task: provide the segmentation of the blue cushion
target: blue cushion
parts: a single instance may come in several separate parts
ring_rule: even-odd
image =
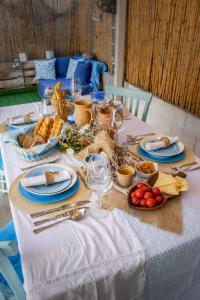
[[[50,86],[54,87],[56,84],[56,83],[61,82],[61,89],[67,92],[68,95],[70,95],[70,84],[71,80],[61,77],[57,77],[56,80],[39,80],[38,83],[38,93],[41,98],[45,97],[44,96],[45,87]],[[92,90],[92,84],[90,83],[91,84],[82,85],[82,95],[90,94],[90,93]]]
[[[69,63],[70,57],[66,56],[67,57],[57,57],[56,60],[55,64],[56,72],[56,76],[58,76],[65,77],[66,75]]]
[[[88,60],[83,61],[85,62],[81,62],[79,61],[77,65],[76,69],[74,73],[74,77],[80,79],[80,83],[82,84],[86,84],[90,83],[91,74],[92,70],[92,63]]]
[[[74,76],[75,71],[79,62],[84,62],[84,58],[79,59],[75,59],[71,58],[70,59],[67,71],[66,78],[67,79],[72,79]]]
[[[91,82],[93,85],[93,91],[98,91],[99,89],[100,82],[99,79],[99,74],[102,73],[106,72],[107,70],[107,66],[102,62],[100,62],[96,60],[91,60],[92,64],[92,71],[91,78]]]
[[[12,219],[6,226],[0,229],[0,241],[13,241],[17,243],[17,240],[14,225]],[[9,256],[8,258],[13,266],[21,282],[23,283],[23,281],[24,281],[21,267],[21,263],[20,256],[19,252],[14,256]],[[2,275],[0,273],[0,282],[4,284],[6,284],[6,282]]]
[[[36,75],[34,79],[34,80],[45,79],[55,79],[56,77],[55,65],[56,59],[54,58],[55,59],[47,60],[36,60],[34,61],[35,65]]]

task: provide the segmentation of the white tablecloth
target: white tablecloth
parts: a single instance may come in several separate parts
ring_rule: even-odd
[[[144,300],[170,300],[174,299],[187,300],[199,299],[200,291],[200,227],[200,172],[196,171],[188,173],[189,191],[182,194],[181,200],[182,202],[183,228],[183,232],[179,235],[161,230],[153,226],[142,223],[138,219],[131,216],[127,216],[129,223],[137,234],[145,249],[147,274],[144,291]],[[154,131],[158,131],[134,117],[131,121],[127,121],[126,128],[126,133],[135,135]],[[3,144],[2,153],[5,160],[6,171],[9,183],[17,174],[17,162],[13,158],[11,163],[9,160],[10,156],[6,154],[6,148]],[[23,233],[24,229],[21,225],[26,224],[27,217],[23,215],[15,209],[12,209],[15,225],[18,225],[17,230],[18,237],[23,237]],[[27,241],[20,240],[20,251],[23,255],[23,249],[26,249],[26,245]],[[25,254],[23,259],[29,261],[30,253]],[[129,299],[124,296],[123,299]],[[103,298],[107,300],[111,298]],[[30,237],[31,244],[33,243]]]
[[[32,233],[33,226],[30,216],[23,214],[11,204],[12,213],[18,240],[24,278],[24,287],[27,295],[27,299],[37,300],[42,299],[104,299],[140,299],[143,292],[145,280],[145,257],[143,248],[138,238],[128,220],[127,216],[118,210],[108,214],[107,217],[95,219],[91,214],[78,222],[68,221],[57,226],[38,235]],[[1,143],[1,149],[8,186],[21,172],[20,168],[23,164],[18,159],[14,149],[10,144]],[[34,104],[31,106],[22,105],[16,107],[16,113],[24,111],[28,112],[33,109],[38,110],[38,105]],[[6,118],[7,108],[0,109],[2,119]],[[11,107],[8,114],[12,115]]]

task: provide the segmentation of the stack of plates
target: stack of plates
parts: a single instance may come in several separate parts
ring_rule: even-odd
[[[65,200],[70,197],[77,192],[79,185],[79,180],[74,170],[68,167],[57,164],[47,164],[43,166],[37,167],[26,173],[25,177],[31,177],[41,175],[46,171],[60,171],[67,170],[70,174],[70,179],[51,185],[46,186],[46,185],[32,186],[24,188],[19,182],[19,191],[22,196],[28,200],[32,202],[40,203],[45,204],[52,203],[60,201]]]
[[[171,162],[175,162],[183,159],[185,156],[184,146],[182,142],[180,141],[170,145],[170,146],[166,148],[162,148],[157,150],[151,151],[149,151],[145,149],[145,145],[149,142],[151,142],[158,138],[158,136],[154,136],[156,135],[149,137],[142,139],[142,140],[138,146],[137,148],[138,154],[149,160],[155,161],[158,162],[164,162],[168,163]]]

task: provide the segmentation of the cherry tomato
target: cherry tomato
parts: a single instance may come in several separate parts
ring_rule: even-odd
[[[145,192],[141,189],[137,189],[135,192],[135,195],[136,197],[141,199],[142,198],[143,198]]]
[[[160,189],[157,187],[153,187],[152,190],[153,195],[155,196],[159,196],[160,194]]]
[[[142,182],[138,182],[136,186],[138,189],[142,188],[145,184]]]
[[[135,196],[135,192],[133,190],[130,194],[131,197],[134,197]]]
[[[148,198],[146,201],[146,206],[150,208],[154,207],[155,205],[156,207],[156,200],[152,198]]]
[[[131,202],[134,206],[138,206],[140,203],[140,199],[134,196],[134,197],[131,198]]]
[[[150,190],[150,188],[144,185],[141,189],[145,192],[151,191]]]
[[[152,196],[153,196],[151,192],[146,192],[144,195],[144,199],[146,199],[146,200],[150,198],[152,198]]]
[[[146,207],[146,199],[142,199],[140,202],[140,206],[142,207]]]
[[[158,195],[160,196],[156,196],[155,199],[157,203],[157,204],[161,204],[162,203],[164,199],[162,195]]]

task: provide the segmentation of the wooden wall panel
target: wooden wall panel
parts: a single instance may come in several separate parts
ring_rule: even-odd
[[[167,101],[195,114],[200,117],[200,82],[199,78],[200,70],[200,0],[128,0],[128,7],[127,35],[126,56],[126,65],[125,78],[129,83],[150,91]]]
[[[0,16],[1,20],[0,25],[0,62],[11,62],[14,58],[18,58],[19,52],[27,52],[29,59],[45,58],[45,50],[54,50],[56,56],[62,56],[79,52],[90,53],[96,53],[98,58],[110,65],[110,43],[111,21],[112,15],[107,13],[103,13],[99,11],[94,0],[8,0],[0,0]],[[92,20],[92,13],[99,12],[102,14],[102,22],[96,22]]]

